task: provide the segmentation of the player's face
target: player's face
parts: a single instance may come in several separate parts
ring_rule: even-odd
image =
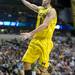
[[[48,7],[46,6],[51,3],[50,2],[49,0],[43,0],[42,6],[44,7]]]

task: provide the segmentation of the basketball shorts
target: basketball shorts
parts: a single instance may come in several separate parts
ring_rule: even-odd
[[[35,60],[38,60],[39,64],[44,67],[47,68],[48,68],[49,64],[49,54],[50,54],[53,47],[53,42],[49,40],[51,39],[32,39],[29,45],[27,50],[22,59],[22,62],[27,62],[31,64],[32,64],[37,61]]]

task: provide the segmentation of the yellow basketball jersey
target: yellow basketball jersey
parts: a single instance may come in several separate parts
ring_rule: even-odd
[[[48,28],[46,28],[43,30],[39,32],[34,35],[34,38],[40,38],[38,39],[43,38],[47,38],[52,39],[53,32],[54,32],[57,21],[57,15],[56,18],[55,18],[51,20],[50,21],[49,26],[48,24]],[[38,16],[37,17],[36,28],[39,27],[40,24],[42,24],[46,16],[46,15],[51,8],[50,7],[46,9],[47,8],[41,7],[39,7]]]

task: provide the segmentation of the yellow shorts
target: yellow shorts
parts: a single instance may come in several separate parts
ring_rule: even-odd
[[[49,64],[49,55],[53,47],[53,42],[49,40],[51,39],[39,39],[41,40],[37,39],[32,39],[29,45],[27,50],[22,59],[23,62],[27,62],[32,64],[33,63],[38,59],[39,60],[39,64],[44,67],[48,68]]]

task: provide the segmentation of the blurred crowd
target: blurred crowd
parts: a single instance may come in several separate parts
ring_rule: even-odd
[[[27,48],[28,44],[28,40],[23,41],[25,42],[19,41],[15,38],[16,39],[9,40],[11,41],[7,40],[2,40],[4,39],[1,40],[0,51],[0,75],[24,75],[20,73],[22,72],[21,71],[23,70],[23,62],[22,64],[21,59]]]
[[[75,53],[74,55],[75,51],[75,41],[70,38],[72,37],[67,37],[64,41],[63,37],[59,36],[58,38],[53,38],[54,43],[54,47],[50,55],[50,65],[48,71],[49,71],[51,75],[75,75]],[[0,75],[23,75],[23,62],[22,64],[21,59],[27,48],[30,40],[20,41],[19,42],[16,38],[14,39],[10,40],[12,41],[2,39],[1,41],[0,48]]]
[[[75,41],[70,38],[72,37],[67,37],[67,38],[63,40],[63,37],[60,36],[56,41],[54,38],[54,48],[50,55],[50,61],[51,65],[50,63],[50,69],[51,75],[75,75]],[[52,70],[51,71],[51,69],[52,69]]]

